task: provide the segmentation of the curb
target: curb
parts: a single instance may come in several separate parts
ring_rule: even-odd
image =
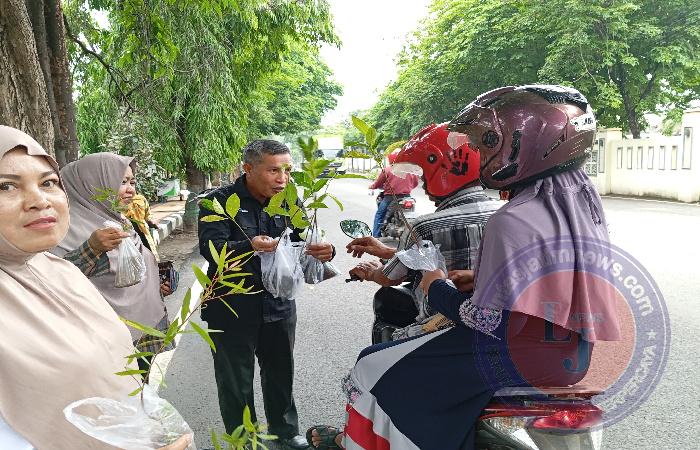
[[[170,214],[159,221],[158,225],[158,229],[151,229],[151,234],[157,245],[164,239],[170,235],[176,228],[182,227],[184,210],[182,210]]]

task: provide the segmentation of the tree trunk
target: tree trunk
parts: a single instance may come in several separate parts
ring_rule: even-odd
[[[617,72],[617,76],[615,82],[618,87],[622,99],[629,130],[635,140],[636,139],[640,138],[640,132],[641,132],[638,119],[638,115],[633,101],[630,95],[626,81],[626,72],[623,64],[619,60],[616,64],[615,68]]]
[[[45,11],[46,28],[49,54],[50,69],[55,105],[54,116],[55,114],[54,124],[55,144],[57,156],[62,154],[66,164],[79,159],[79,144],[77,135],[76,116],[73,98],[72,79],[69,64],[65,31],[61,6],[61,0],[46,0]]]
[[[0,90],[3,94],[0,99],[0,122],[21,129],[33,137],[56,158],[61,167],[79,157],[75,113],[62,12],[59,0],[0,0]]]
[[[54,131],[48,102],[46,82],[39,62],[33,28],[24,0],[0,0],[0,93],[0,123],[20,129],[30,135],[54,156]]]
[[[47,87],[47,97],[52,123],[54,129],[56,157],[60,167],[78,158],[78,145],[74,107],[72,97],[72,84],[69,70],[62,11],[60,5],[60,0],[27,0],[29,15],[33,28],[39,62]]]

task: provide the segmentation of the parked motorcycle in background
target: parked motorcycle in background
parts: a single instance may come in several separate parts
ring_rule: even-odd
[[[600,390],[579,384],[572,386],[509,387],[498,390],[478,418],[475,431],[475,449],[480,450],[602,450],[602,427],[603,411],[592,403],[592,398],[604,392]],[[398,286],[380,288],[375,294],[373,302],[375,317],[371,330],[372,344],[391,342],[393,331],[413,323],[418,312],[412,301],[410,283]],[[343,220],[340,224],[342,231],[349,237],[353,239],[371,235],[371,228],[363,222],[356,220]],[[359,281],[352,277],[345,281]]]

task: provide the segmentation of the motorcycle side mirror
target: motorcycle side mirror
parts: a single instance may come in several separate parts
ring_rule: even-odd
[[[364,222],[358,220],[350,219],[342,220],[340,223],[341,230],[349,237],[354,239],[372,235],[372,231],[370,227]]]

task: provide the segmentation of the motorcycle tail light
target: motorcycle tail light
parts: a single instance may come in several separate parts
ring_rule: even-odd
[[[403,207],[406,209],[408,209],[414,206],[414,202],[411,200],[407,200],[403,201]]]
[[[535,419],[530,426],[533,428],[542,430],[565,429],[586,429],[594,427],[600,423],[602,418],[602,411],[593,405],[589,405],[585,408],[562,409],[554,412],[547,416]]]

